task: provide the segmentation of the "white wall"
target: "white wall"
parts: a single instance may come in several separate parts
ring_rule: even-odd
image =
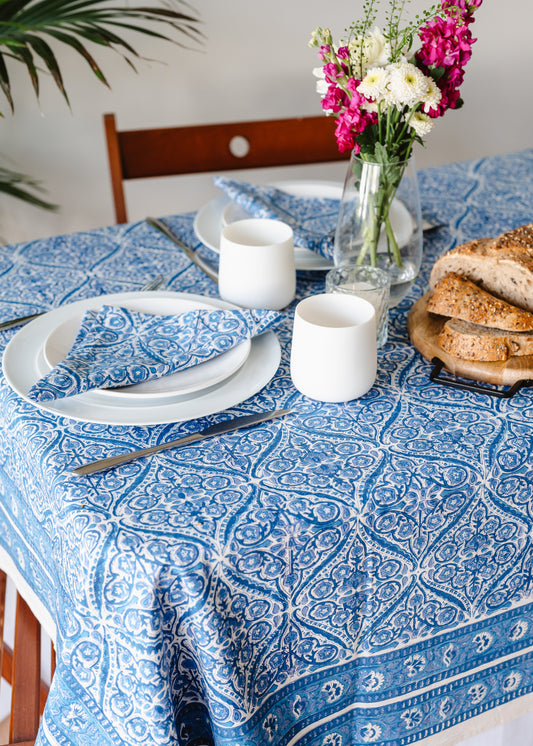
[[[191,0],[203,18],[206,42],[194,52],[134,35],[130,39],[138,50],[159,62],[139,62],[137,76],[118,56],[94,50],[111,84],[111,92],[98,83],[85,63],[68,50],[58,52],[71,102],[71,112],[50,80],[43,79],[40,112],[24,69],[14,64],[10,68],[16,104],[15,116],[11,116],[1,101],[0,109],[7,117],[0,121],[0,156],[4,164],[40,179],[47,185],[49,198],[62,206],[60,212],[52,215],[7,197],[0,198],[0,236],[7,243],[111,224],[113,217],[101,113],[115,111],[120,128],[129,128],[313,114],[321,112],[310,69],[317,64],[316,51],[307,47],[310,32],[318,25],[329,26],[337,39],[359,14],[362,1],[340,0],[333,4],[317,0],[273,0],[260,4],[251,0]],[[418,149],[417,162],[420,167],[532,147],[533,100],[529,73],[532,55],[530,31],[533,12],[530,0],[511,0],[505,3],[484,0],[473,28],[478,38],[462,92],[467,105],[459,112],[448,112],[430,136],[425,150]],[[128,183],[127,191],[130,219],[140,219],[149,214],[167,214],[196,208],[216,194],[209,176],[186,177],[186,183],[175,179]],[[341,179],[343,170],[340,165],[314,170],[312,176]],[[428,6],[429,0],[412,0],[411,13]]]

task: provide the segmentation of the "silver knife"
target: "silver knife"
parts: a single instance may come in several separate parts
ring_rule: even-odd
[[[43,311],[24,316],[19,317],[5,321],[0,323],[0,330],[11,328],[11,327],[25,323],[33,319],[43,315],[50,311]],[[164,283],[165,279],[162,275],[158,275],[141,287],[140,290],[143,291],[155,290]]]
[[[167,449],[177,447],[225,433],[249,427],[259,423],[284,416],[292,412],[291,408],[273,411],[263,412],[238,417],[234,419],[227,420],[209,427],[203,430],[180,438],[175,440],[123,454],[109,457],[74,468],[71,473],[78,476],[91,474],[109,469],[132,460]]]
[[[218,284],[218,273],[209,263],[198,257],[194,251],[182,242],[179,238],[163,221],[148,216],[145,220],[151,226],[162,233],[173,242],[185,253],[189,260],[205,273],[211,280]]]

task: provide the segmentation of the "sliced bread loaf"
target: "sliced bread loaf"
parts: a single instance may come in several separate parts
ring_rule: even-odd
[[[514,331],[533,331],[533,313],[513,305],[494,296],[481,288],[470,280],[456,273],[452,272],[443,276],[436,284],[427,305],[427,310],[433,313],[463,320],[503,330]]]
[[[463,359],[489,362],[504,361],[513,356],[523,356],[533,354],[533,333],[527,332],[507,332],[503,330],[493,329],[459,319],[449,319],[444,325],[438,337],[438,343],[443,350],[450,354]]]
[[[430,276],[430,287],[434,287],[444,275],[453,272],[466,277],[476,283],[489,292],[519,307],[533,312],[533,223],[502,235],[497,239],[483,238],[465,243],[449,251],[435,263]]]

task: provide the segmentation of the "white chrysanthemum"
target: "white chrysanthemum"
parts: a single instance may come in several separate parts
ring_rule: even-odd
[[[410,63],[400,63],[389,66],[390,77],[387,102],[396,106],[404,106],[411,107],[424,100],[427,92],[427,78],[416,66]]]
[[[440,89],[432,78],[426,77],[428,89],[425,97],[423,100],[424,105],[423,108],[426,113],[428,113],[430,109],[437,109],[442,97],[442,93]]]
[[[374,99],[376,101],[380,101],[386,92],[389,75],[387,70],[382,67],[375,67],[370,69],[364,77],[357,89],[359,93],[370,99]]]
[[[385,66],[390,60],[391,49],[389,43],[380,31],[376,26],[370,33],[363,38],[360,36],[349,41],[348,46],[350,57],[350,62],[356,71],[362,68],[363,75],[369,69],[374,67]]]
[[[364,102],[362,105],[363,110],[364,110],[370,113],[377,113],[379,112],[379,108],[378,103],[372,102]]]
[[[421,112],[415,112],[411,118],[409,124],[415,131],[417,135],[423,138],[430,132],[433,127],[434,121],[428,115]]]
[[[325,78],[323,67],[317,67],[312,70],[313,75],[317,78],[316,89],[317,93],[322,97],[326,95],[329,86]]]

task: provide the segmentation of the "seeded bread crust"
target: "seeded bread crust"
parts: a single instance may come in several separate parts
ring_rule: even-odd
[[[487,362],[505,361],[514,356],[523,356],[533,354],[533,333],[527,332],[507,332],[497,329],[492,329],[459,319],[449,319],[444,325],[438,339],[439,346],[446,352],[459,358]]]
[[[454,272],[447,274],[437,282],[427,305],[427,310],[433,313],[475,323],[488,327],[511,331],[533,331],[533,313],[517,307],[490,294],[468,279]]]
[[[465,243],[449,251],[435,263],[430,276],[430,286],[432,290],[446,274],[453,272],[466,277],[492,294],[520,308],[533,312],[533,223],[512,230],[495,239],[483,238]]]
[[[503,234],[497,239],[496,246],[498,249],[505,248],[522,248],[529,249],[533,248],[533,223],[530,223]]]

